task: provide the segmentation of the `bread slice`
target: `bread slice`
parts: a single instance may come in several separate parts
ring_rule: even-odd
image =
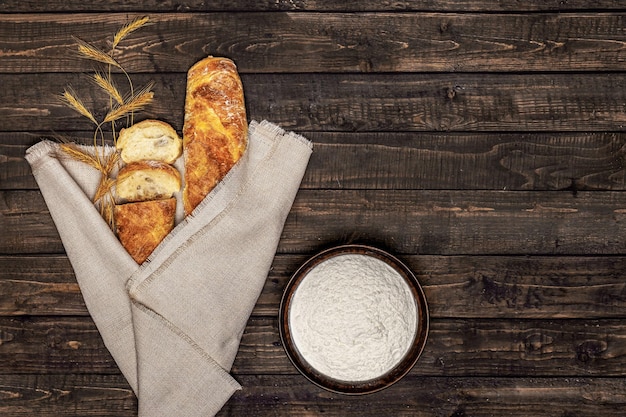
[[[155,160],[133,162],[126,165],[120,170],[117,176],[115,193],[117,202],[121,203],[163,199],[171,197],[180,190],[182,184],[180,172],[174,166]]]
[[[240,158],[247,146],[247,122],[242,84],[235,65],[231,60],[225,58],[207,57],[192,66],[188,72],[185,105],[185,117],[183,131],[183,151],[185,167],[185,187],[183,191],[183,203],[186,215],[190,214],[193,210],[226,174]]]
[[[122,160],[126,163],[144,160],[156,160],[171,164],[179,158],[182,153],[182,141],[175,130],[167,123],[157,120],[144,120],[120,131],[116,146],[120,153]]]
[[[174,227],[176,206],[176,201],[173,197],[169,199],[130,203],[115,206],[114,214],[118,238],[127,251],[138,264],[142,264]]]

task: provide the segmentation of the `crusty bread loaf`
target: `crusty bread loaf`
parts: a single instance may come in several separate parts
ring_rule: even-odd
[[[127,251],[138,264],[142,264],[165,237],[173,229],[176,209],[176,201],[174,198],[123,204],[115,206],[116,229],[119,240]]]
[[[156,160],[171,164],[178,159],[182,152],[182,141],[175,130],[167,123],[157,120],[144,120],[120,131],[116,146],[120,153],[122,160],[126,163],[143,160]]]
[[[247,146],[247,124],[243,88],[235,64],[227,58],[208,57],[193,65],[188,72],[183,133],[183,151],[185,167],[185,184],[183,192],[183,202],[186,215],[190,214],[193,210],[226,174],[239,159]]]
[[[175,195],[181,188],[181,174],[172,164],[183,154],[184,158],[184,172],[183,207],[186,215],[190,214],[241,157],[247,146],[247,123],[242,85],[234,63],[228,59],[209,57],[196,63],[188,72],[185,105],[185,116],[182,141],[170,124],[155,120],[147,120],[120,131],[116,144],[124,164],[117,174],[115,217],[117,235],[122,244],[137,263],[142,264],[162,240],[174,228],[177,205]]]
[[[143,263],[161,241],[175,226],[176,200],[173,196],[181,189],[182,181],[180,172],[172,164],[182,155],[182,141],[174,129],[167,123],[156,120],[145,120],[120,131],[116,144],[124,163],[117,175],[115,187],[116,205],[114,211],[114,218],[118,237],[123,246],[139,264]]]
[[[178,170],[171,165],[158,161],[149,160],[133,162],[126,165],[119,171],[116,181],[116,195],[118,203],[134,202],[169,198],[181,189],[181,176]]]

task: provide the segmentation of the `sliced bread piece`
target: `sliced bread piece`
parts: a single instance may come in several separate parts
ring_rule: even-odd
[[[123,204],[115,206],[115,215],[116,231],[120,242],[138,264],[142,264],[174,227],[176,206],[176,201],[173,197],[168,199]]]
[[[119,172],[116,181],[116,201],[120,203],[133,202],[162,199],[171,197],[180,190],[182,183],[180,172],[174,166],[158,161],[139,161],[126,164]]]
[[[120,152],[122,160],[126,163],[144,160],[156,160],[172,164],[179,158],[182,153],[182,140],[172,126],[162,121],[149,119],[142,121],[120,131],[116,144],[117,148]]]

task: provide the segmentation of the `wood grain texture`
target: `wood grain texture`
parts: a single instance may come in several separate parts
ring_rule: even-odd
[[[516,376],[604,376],[623,377],[626,373],[626,331],[621,320],[584,320],[569,322],[566,327],[563,320],[518,320],[513,326],[510,321],[459,319],[442,320],[434,318],[430,324],[429,339],[417,365],[411,371],[412,375],[435,376],[497,376],[501,377]],[[281,346],[275,320],[253,318],[248,324],[232,373],[241,374],[291,373],[296,370],[287,359]]]
[[[412,369],[411,374],[425,376],[466,376],[513,377],[521,375],[536,377],[582,377],[587,376],[626,377],[626,327],[622,320],[578,320],[566,322],[562,320],[520,320],[514,323],[510,321],[481,319],[433,319],[430,324],[429,339],[417,365]],[[0,375],[20,373],[35,374],[53,374],[63,372],[77,374],[115,374],[119,371],[90,317],[64,317],[40,318],[0,318],[0,330],[2,345],[0,353]],[[281,344],[276,318],[253,317],[248,322],[232,371],[234,375],[266,375],[277,374],[294,375],[299,373],[289,361]]]
[[[408,254],[480,254],[573,255],[618,254],[624,252],[625,242],[622,238],[622,220],[625,194],[578,193],[576,198],[569,193],[550,193],[477,191],[470,193],[459,191],[380,191],[362,190],[356,191],[312,190],[300,192],[286,223],[279,249],[283,252],[307,251],[315,247],[314,242],[329,244],[338,241],[371,241],[389,248],[394,252]],[[312,223],[321,220],[308,231],[307,225]]]
[[[305,189],[428,189],[503,190],[568,190],[575,194],[579,191],[626,191],[625,175],[626,134],[621,132],[528,134],[502,133],[447,133],[413,132],[405,133],[387,132],[355,133],[301,132],[313,142],[315,148],[301,185]],[[50,136],[50,132],[30,133],[24,132],[0,133],[0,189],[38,189],[24,156],[27,148],[46,136]],[[73,136],[86,144],[91,132],[54,132],[63,137]]]
[[[0,278],[0,292],[3,296],[0,300],[0,316],[39,315],[87,315],[88,313],[72,268],[66,256],[42,256],[40,257],[0,257],[0,268],[3,272]]]
[[[622,256],[593,257],[565,256],[449,256],[411,255],[402,257],[423,287],[427,297],[431,317],[439,319],[450,318],[478,319],[482,317],[493,319],[584,319],[621,318],[626,316],[626,258]],[[0,278],[0,316],[88,316],[87,310],[67,256],[0,256],[0,269],[4,272]],[[307,259],[309,255],[289,255],[279,254],[274,260],[264,287],[252,314],[258,317],[277,316],[279,303],[288,281],[297,268]]]
[[[364,397],[351,397],[339,396],[308,388],[309,383],[301,377],[281,379],[270,377],[241,378],[242,383],[247,389],[236,394],[231,402],[219,415],[236,416],[245,413],[270,416],[282,412],[295,416],[326,415],[348,416],[371,415],[386,415],[420,417],[442,416],[449,417],[469,416],[488,417],[505,415],[517,417],[590,416],[597,412],[610,416],[620,416],[626,401],[623,393],[624,381],[620,379],[604,379],[572,378],[557,379],[527,378],[437,378],[409,377],[387,390]]]
[[[197,13],[151,14],[151,25],[135,33],[123,44],[116,58],[129,72],[186,72],[193,64],[207,55],[226,56],[234,60],[242,73],[404,72],[444,72],[593,71],[621,71],[626,54],[626,35],[619,29],[626,26],[626,16],[622,13],[547,13],[521,14],[389,13]],[[26,22],[21,15],[0,15],[0,50],[4,51],[0,66],[0,72],[71,72],[91,70],[92,64],[75,56],[76,44],[72,35],[106,48],[106,42],[129,18],[127,14],[50,14],[34,15]]]
[[[89,375],[73,374],[68,374],[62,377],[52,374],[45,375],[25,374],[0,375],[0,411],[4,416],[19,417],[58,417],[72,416],[99,417],[114,417],[137,416],[137,399],[121,374],[117,373],[111,375],[93,374]]]
[[[242,75],[249,120],[270,120],[288,130],[305,131],[350,132],[412,131],[421,132],[446,131],[506,132],[579,131],[622,131],[626,123],[626,74],[467,74],[340,74],[320,74],[313,78],[292,74],[268,74]],[[83,131],[93,129],[90,121],[62,104],[57,97],[68,86],[81,86],[77,93],[98,119],[102,119],[109,102],[84,74],[0,74],[0,84],[4,86],[5,101],[0,109],[0,130],[7,132],[40,131]],[[180,131],[183,121],[184,96],[186,77],[181,74],[157,74],[135,76],[136,86],[146,85],[152,80],[156,82],[154,102],[141,117],[161,118]],[[24,90],[23,86],[35,83],[42,88]]]
[[[435,133],[425,132],[403,133],[342,133],[332,134],[312,132],[307,135],[315,143],[315,150],[302,184],[302,188],[346,189],[433,189],[524,190],[569,190],[575,193],[582,190],[624,190],[623,138],[621,133],[523,134],[501,133]]]
[[[265,376],[239,376],[238,380],[245,388],[238,391],[219,413],[218,417],[249,415],[272,416],[283,414],[302,417],[314,415],[341,416],[383,415],[429,417],[435,416],[452,417],[467,416],[490,417],[500,415],[517,417],[589,416],[599,413],[608,417],[620,417],[626,404],[624,393],[625,384],[622,378],[482,378],[426,377],[410,375],[389,389],[367,396],[344,396],[331,394],[316,388],[299,375],[282,376],[269,375]],[[137,415],[137,401],[121,375],[81,375],[69,374],[61,379],[53,375],[34,375],[14,374],[3,376],[0,386],[5,397],[1,410],[7,415],[18,417],[31,417],[35,411],[38,417],[129,417]]]
[[[210,12],[214,11],[227,12],[250,11],[307,11],[312,12],[323,11],[358,12],[362,11],[373,12],[404,11],[458,11],[462,12],[473,11],[487,12],[558,11],[592,10],[598,11],[623,9],[622,5],[612,0],[530,0],[522,2],[514,0],[500,0],[496,2],[487,0],[445,0],[434,2],[427,0],[378,1],[340,2],[329,0],[264,0],[246,1],[190,0],[183,2],[168,0],[153,0],[147,1],[131,0],[127,1],[113,0],[97,0],[85,1],[75,0],[38,2],[34,1],[4,0],[2,12],[18,13],[23,12],[33,13],[50,12],[108,12],[112,10],[134,12]]]
[[[540,192],[475,191],[471,193],[461,191],[362,190],[300,190],[287,220],[278,248],[279,253],[309,253],[332,243],[365,242],[381,245],[401,254],[466,255],[622,255],[626,247],[626,194],[581,192],[574,196],[568,191],[548,193]],[[0,196],[0,227],[5,235],[0,244],[0,254],[63,253],[63,247],[41,194],[36,191],[1,191]]]

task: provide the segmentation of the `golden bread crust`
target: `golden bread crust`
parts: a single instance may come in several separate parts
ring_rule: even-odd
[[[115,209],[116,229],[119,240],[131,256],[138,264],[142,264],[159,244],[170,232],[174,226],[176,206],[176,201],[173,197],[169,199],[140,202],[117,205]]]
[[[125,165],[119,172],[116,181],[116,195],[117,201],[122,203],[161,199],[172,197],[173,194],[179,191],[182,185],[181,174],[175,167],[166,163],[158,161],[137,161]]]
[[[183,134],[183,153],[185,160],[185,186],[183,190],[183,202],[186,215],[190,214],[193,210],[226,174],[240,158],[247,146],[247,122],[242,84],[235,65],[231,60],[225,58],[207,57],[197,63],[188,71]]]

